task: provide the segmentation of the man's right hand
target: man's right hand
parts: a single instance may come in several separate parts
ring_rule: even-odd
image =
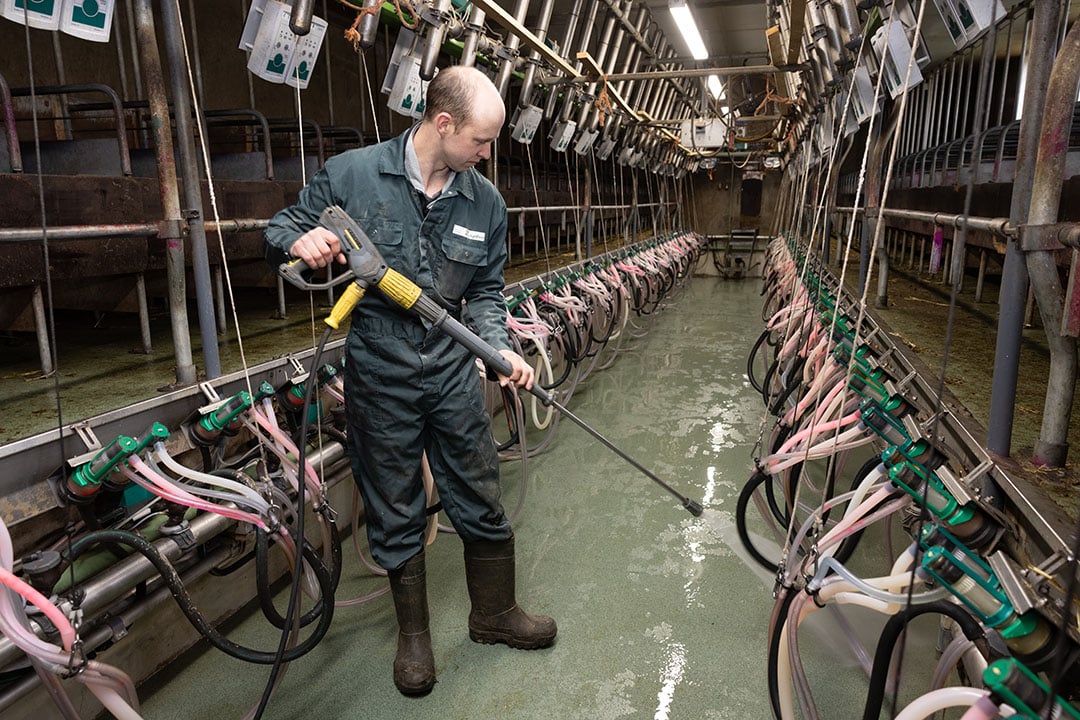
[[[338,264],[346,264],[346,257],[341,251],[340,240],[335,234],[326,228],[319,226],[307,232],[294,242],[290,248],[289,253],[292,257],[302,259],[310,267],[314,269],[324,267],[336,258]]]

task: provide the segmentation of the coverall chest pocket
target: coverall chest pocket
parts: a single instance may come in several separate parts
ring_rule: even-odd
[[[487,246],[485,240],[463,237],[453,233],[444,238],[442,248],[445,259],[437,281],[437,289],[442,298],[454,305],[460,302],[477,269],[487,263]]]
[[[399,221],[376,217],[360,220],[362,227],[390,267],[397,268],[401,266],[402,256],[402,247],[403,227]]]

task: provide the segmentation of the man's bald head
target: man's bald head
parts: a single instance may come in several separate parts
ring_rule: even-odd
[[[424,122],[433,122],[438,114],[442,112],[448,113],[459,127],[466,125],[479,114],[489,116],[497,108],[502,111],[503,103],[497,89],[488,77],[482,72],[473,67],[461,66],[451,66],[440,71],[428,85],[426,94],[424,118]]]

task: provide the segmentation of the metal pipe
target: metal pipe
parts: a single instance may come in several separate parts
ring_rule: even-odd
[[[977,230],[989,233],[999,238],[1010,238],[1015,236],[1015,229],[1008,218],[1000,217],[995,218],[985,217],[966,217],[960,214],[940,213],[894,208],[882,208],[870,214],[882,217],[919,221],[946,227],[959,228],[966,220],[969,230]],[[834,209],[839,213],[850,214],[854,209],[849,206],[839,206]],[[857,212],[861,215],[864,211],[860,208]]]
[[[478,46],[486,15],[483,9],[473,5],[468,19],[465,26],[465,36],[461,59],[462,65],[470,67],[474,66]],[[376,3],[380,0],[372,0]]]
[[[166,53],[170,68],[170,75],[184,199],[191,248],[192,264],[204,368],[207,380],[221,376],[221,366],[217,341],[215,313],[203,210],[198,155],[195,147],[190,90],[186,77],[185,49],[182,42],[182,23],[176,3],[171,0],[162,0],[160,4]],[[301,14],[300,21],[307,23],[307,30],[296,34],[304,34],[310,29],[311,5],[298,0],[293,11],[291,26],[297,24],[297,9],[307,4],[306,15]]]
[[[361,48],[365,49],[369,49],[373,47],[375,43],[376,32],[378,28],[379,16],[379,12],[372,12],[372,9],[382,5],[382,0],[364,0],[363,5],[364,10],[366,11],[359,24],[360,44]],[[480,11],[481,17],[478,22],[481,26],[483,22],[482,11]],[[475,47],[472,52],[475,53]]]
[[[145,282],[145,275],[141,272],[136,275],[136,288],[140,326],[140,332],[144,354],[149,355],[153,353],[152,344],[152,337],[150,327],[148,306]]]
[[[182,231],[183,225],[175,163],[172,146],[172,129],[169,117],[168,99],[157,45],[153,14],[149,0],[135,0],[135,22],[140,40],[137,44],[146,76],[157,162],[159,189],[161,195],[163,224],[158,236],[166,243],[166,263],[171,324],[176,364],[176,382],[181,385],[194,384],[198,376],[193,362],[186,302],[185,262]]]
[[[193,72],[196,88],[196,94],[200,105],[204,105],[205,97],[203,86],[203,79],[196,18],[196,5],[195,0],[188,0],[189,17],[188,26],[188,33],[191,39],[191,56],[193,59]]]
[[[11,172],[19,173],[23,171],[21,156],[21,148],[19,144],[17,127],[15,118],[12,98],[10,89],[5,78],[0,73],[0,110],[3,114],[3,118]]]
[[[43,294],[40,284],[34,284],[32,292],[32,306],[35,326],[35,330],[39,353],[39,358],[42,374],[48,376],[55,369],[53,363]]]
[[[511,33],[509,37],[503,44],[503,51],[505,55],[500,62],[499,69],[494,82],[501,96],[505,98],[510,79],[515,67],[518,56],[518,48],[521,42],[521,37],[515,33]],[[529,0],[516,0],[513,17],[519,27],[524,21],[529,7]]]
[[[435,20],[428,28],[426,44],[421,61],[420,76],[422,80],[429,81],[434,77],[437,60],[443,43],[451,0],[437,0],[434,9]]]
[[[1050,349],[1050,366],[1040,436],[1035,445],[1033,460],[1036,464],[1063,468],[1068,454],[1068,432],[1077,372],[1077,339],[1063,333],[1063,320],[1068,321],[1054,250],[1028,250],[1026,261]],[[1045,225],[1057,223],[1058,219],[1073,109],[1080,80],[1080,24],[1074,24],[1054,61],[1047,90],[1028,218],[1028,225]],[[1075,278],[1070,272],[1070,295]]]
[[[578,53],[582,53],[587,52],[600,4],[595,2],[591,4],[585,23],[582,27],[581,39],[579,45]],[[568,122],[573,108],[574,98],[574,93],[566,93],[560,113],[560,122]],[[581,60],[576,60],[574,65],[575,75],[579,75],[583,64]]]
[[[98,83],[64,84],[52,86],[38,86],[33,89],[35,95],[57,95],[64,99],[64,107],[67,108],[66,99],[67,94],[96,92],[106,95],[112,109],[116,124],[116,135],[122,173],[126,176],[132,176],[129,146],[127,137],[122,100],[111,86]],[[32,93],[30,87],[10,89],[11,96],[28,96]]]
[[[307,35],[311,30],[313,11],[313,0],[293,0],[292,10],[290,18],[290,28],[292,32],[299,36]]]
[[[525,108],[531,104],[531,97],[538,65],[540,61],[540,53],[534,49],[530,54],[524,76],[518,102],[518,107]],[[539,40],[545,41],[555,0],[543,0],[534,33]]]
[[[612,45],[612,37],[617,21],[614,12],[609,10],[607,18],[596,49],[595,64],[603,71],[608,52]],[[583,130],[594,101],[584,98],[578,110],[577,123],[579,130]],[[596,95],[597,82],[593,81],[589,83],[585,98]],[[620,27],[619,34],[620,41],[625,31]]]
[[[574,0],[568,19],[562,42],[559,46],[560,52],[565,52],[572,42],[574,38],[581,13],[581,9],[583,4],[583,0]],[[553,117],[555,108],[559,94],[556,90],[552,89],[549,93],[545,107],[544,114],[545,119],[549,120]],[[595,3],[594,8],[592,12],[595,12]]]
[[[1024,327],[1024,306],[1028,291],[1028,269],[1017,243],[1007,242],[999,299],[999,312],[986,447],[990,451],[1006,457],[1010,454],[1021,341]],[[1056,46],[1056,34],[1060,9],[1058,0],[1035,0],[1033,7],[1032,30],[1026,61],[1028,69],[1019,136],[1009,219],[1014,228],[1028,222],[1028,212],[1035,173],[1039,141],[1040,115],[1047,89]]]

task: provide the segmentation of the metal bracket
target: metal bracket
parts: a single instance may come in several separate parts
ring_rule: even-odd
[[[945,487],[961,506],[974,501],[974,497],[969,492],[965,483],[971,475],[965,476],[963,481],[957,478],[947,466],[942,466],[934,471]]]
[[[205,381],[198,384],[205,397],[209,400],[209,404],[201,406],[198,410],[200,415],[204,415],[217,409],[225,400],[217,392],[210,381]]]
[[[307,368],[296,358],[290,355],[287,359],[292,366],[295,372],[290,378],[290,381],[294,384],[299,384],[307,380],[310,374]]]
[[[76,468],[89,461],[103,448],[102,444],[87,421],[82,421],[71,426],[72,430],[87,448],[87,452],[78,455],[68,459],[67,463],[69,467]]]
[[[1042,225],[1020,225],[1017,232],[1018,247],[1023,251],[1053,251],[1071,248],[1080,248],[1080,223],[1057,223]]]
[[[1010,562],[1004,552],[999,550],[988,557],[988,563],[1001,584],[1003,590],[1012,603],[1017,614],[1020,615],[1036,607],[1037,601],[1030,593],[1028,584],[1021,577]]]
[[[122,618],[116,616],[112,616],[105,619],[112,633],[111,639],[115,641],[121,640],[128,635],[128,629]]]

